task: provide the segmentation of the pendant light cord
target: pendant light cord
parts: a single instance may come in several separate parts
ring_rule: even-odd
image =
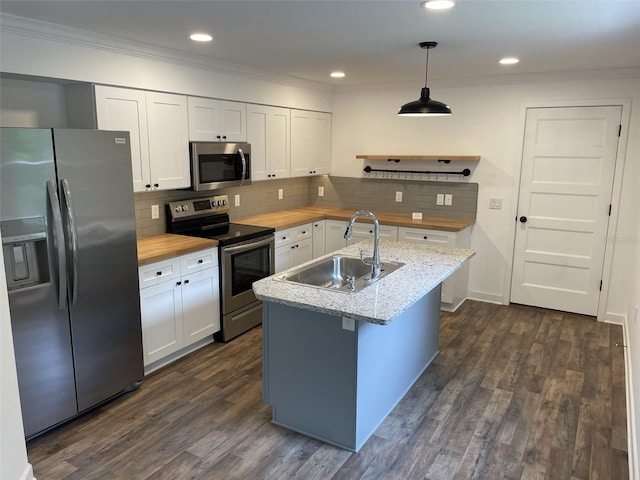
[[[427,88],[428,69],[428,62],[429,52],[430,48],[427,48],[426,64],[425,73],[425,88]]]

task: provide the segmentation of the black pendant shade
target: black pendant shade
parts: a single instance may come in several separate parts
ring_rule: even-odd
[[[451,115],[452,112],[449,106],[443,103],[430,98],[430,91],[427,87],[428,65],[428,50],[437,46],[437,42],[421,42],[420,45],[421,48],[427,49],[427,53],[425,79],[425,87],[422,88],[420,99],[404,104],[399,110],[398,115],[405,116],[438,116]]]

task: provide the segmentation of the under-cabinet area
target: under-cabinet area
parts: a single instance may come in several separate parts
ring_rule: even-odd
[[[196,252],[145,265],[139,268],[141,314],[145,373],[148,373],[212,341],[211,335],[220,330],[220,309],[219,268],[217,247]]]

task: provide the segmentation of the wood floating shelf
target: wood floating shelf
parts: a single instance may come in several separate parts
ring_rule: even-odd
[[[444,155],[440,156],[436,155],[356,155],[356,159],[373,160],[385,160],[398,162],[402,160],[410,160],[412,161],[417,160],[438,161],[448,163],[451,161],[476,161],[480,160],[480,156],[458,156]]]

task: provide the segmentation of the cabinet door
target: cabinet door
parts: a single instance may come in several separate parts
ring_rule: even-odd
[[[133,189],[137,192],[145,191],[151,184],[150,170],[146,96],[145,91],[112,87],[96,86],[95,93],[97,128],[104,130],[119,130],[130,131],[130,140],[133,182]]]
[[[141,316],[143,340],[144,366],[148,365],[180,349],[183,345],[183,330],[181,286],[178,280],[173,280],[145,288],[140,290]]]
[[[275,248],[274,257],[275,269],[274,273],[278,273],[283,271],[287,269],[292,266],[292,244],[280,246]]]
[[[182,277],[182,310],[184,330],[184,346],[190,345],[220,330],[219,275],[218,267],[207,269]]]
[[[291,157],[290,152],[291,145],[290,138],[290,110],[285,108],[269,107],[269,114],[267,126],[267,154],[269,169],[271,174],[271,178],[290,178],[290,161]]]
[[[315,175],[326,174],[330,174],[331,158],[331,115],[327,113],[314,112],[313,121],[314,149],[315,154],[312,161],[311,169]]]
[[[313,249],[312,255],[314,259],[319,257],[325,254],[326,250],[326,232],[326,221],[324,220],[313,223],[312,229],[312,233]]]
[[[219,101],[220,129],[219,135],[222,137],[217,140],[229,142],[243,142],[247,141],[246,114],[246,104],[241,102],[223,101]]]
[[[147,92],[147,107],[149,123],[149,145],[151,180],[152,189],[161,189],[163,190],[190,187],[190,176],[188,142],[188,125],[187,100],[185,96],[178,95]]]
[[[218,100],[196,97],[188,97],[188,115],[189,137],[189,141],[217,141],[220,129],[219,121],[220,115],[219,111],[220,107]]]
[[[346,247],[346,242],[344,235],[346,228],[346,222],[338,220],[326,220],[326,236],[325,253],[330,253],[340,249]]]
[[[292,266],[296,266],[306,262],[312,260],[313,256],[313,241],[310,237],[295,243],[295,247],[292,251],[292,255],[291,260]]]
[[[316,147],[313,132],[313,119],[310,112],[295,110],[291,110],[291,177],[306,176],[310,175],[314,154],[313,149]]]
[[[251,165],[252,169],[251,176],[254,181],[271,178],[271,173],[268,161],[268,143],[267,139],[268,107],[248,104],[247,109],[247,141],[251,146]]]

